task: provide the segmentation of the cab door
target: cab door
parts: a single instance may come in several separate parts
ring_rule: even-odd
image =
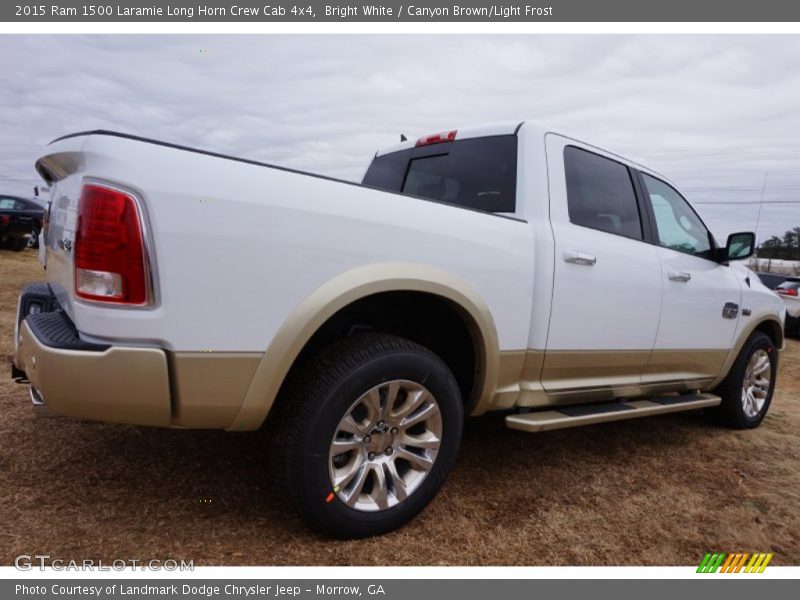
[[[659,322],[662,283],[661,264],[657,247],[644,241],[649,227],[641,196],[637,197],[633,170],[614,156],[565,137],[549,134],[546,139],[551,219],[555,248],[554,277],[549,329],[542,373],[542,384],[553,402],[608,399],[634,393],[638,388],[656,338]]]
[[[713,260],[715,243],[711,234],[696,212],[674,187],[653,175],[639,172],[638,176],[653,226],[653,236],[657,246],[663,274],[663,295],[660,323],[652,355],[643,380],[650,383],[675,381],[687,383],[685,387],[700,387],[718,377],[733,341],[739,317],[743,284],[727,264],[721,264]]]

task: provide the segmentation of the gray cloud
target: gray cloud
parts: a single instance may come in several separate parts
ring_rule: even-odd
[[[498,120],[531,118],[631,157],[669,176],[685,190],[718,236],[755,226],[765,171],[768,175],[765,201],[800,201],[800,36],[408,36],[43,36],[0,36],[0,190],[28,194],[37,177],[31,165],[49,140],[65,133],[96,128],[113,129],[351,179],[358,179],[376,148],[396,142],[401,132],[413,136],[458,126]],[[762,238],[800,224],[800,203],[764,205],[759,231]]]

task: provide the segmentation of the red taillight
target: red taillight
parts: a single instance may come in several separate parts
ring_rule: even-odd
[[[78,208],[77,223],[74,252],[75,290],[78,297],[98,301],[140,305],[148,302],[147,267],[140,217],[135,199],[123,192],[93,184],[83,186]]]
[[[10,215],[0,215],[0,224],[4,225],[8,225],[10,222]]]
[[[776,289],[776,292],[780,294],[794,296],[798,296],[798,290],[789,288],[790,289],[786,289],[778,288],[780,289]]]
[[[442,132],[422,137],[418,139],[415,145],[416,147],[434,144],[454,141],[458,130],[453,130],[448,132]]]

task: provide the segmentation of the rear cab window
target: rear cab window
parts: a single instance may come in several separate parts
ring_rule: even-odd
[[[372,162],[364,177],[362,184],[369,187],[410,195],[466,208],[493,213],[514,213],[516,205],[517,135],[501,135],[460,140],[414,147],[378,156]]]

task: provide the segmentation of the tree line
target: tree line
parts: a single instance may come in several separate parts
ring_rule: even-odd
[[[787,260],[800,260],[800,227],[795,227],[785,232],[783,236],[772,236],[761,244],[757,253],[758,258],[767,258]]]

